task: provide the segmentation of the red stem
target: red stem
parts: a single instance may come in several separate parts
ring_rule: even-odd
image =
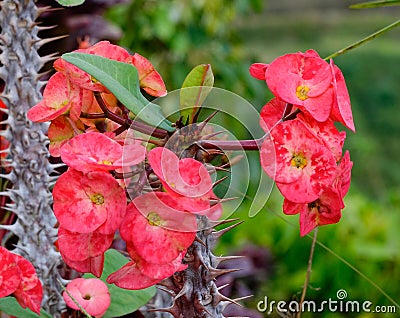
[[[99,92],[95,92],[94,95],[100,107],[104,113],[105,117],[119,124],[127,129],[131,128],[138,131],[151,136],[158,138],[165,138],[169,133],[165,130],[151,127],[144,123],[134,120],[129,119],[125,119],[114,113],[108,109]],[[86,114],[89,115],[91,114]]]

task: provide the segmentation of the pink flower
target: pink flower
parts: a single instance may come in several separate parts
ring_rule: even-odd
[[[54,212],[61,226],[62,227],[72,232],[85,233],[89,233],[96,230],[102,234],[110,234],[115,232],[119,227],[126,211],[126,196],[124,190],[120,187],[118,183],[109,173],[98,171],[91,172],[84,174],[73,169],[70,169],[59,177],[53,189],[54,207]]]
[[[333,75],[334,101],[332,110],[331,115],[332,120],[340,122],[348,128],[354,132],[355,132],[355,127],[354,125],[352,112],[351,108],[350,99],[344,77],[340,69],[334,64],[332,59],[330,62],[331,70]]]
[[[261,164],[264,170],[276,183],[278,188],[286,199],[296,203],[302,203],[311,202],[319,197],[322,192],[324,187],[331,184],[335,176],[336,166],[335,159],[331,151],[300,121],[296,119],[278,124],[271,132],[271,139],[266,139],[263,144],[260,152]]]
[[[27,260],[21,256],[13,254],[15,262],[18,268],[20,277],[20,283],[18,287],[14,292],[14,296],[22,308],[27,308],[31,309],[34,313],[40,314],[41,302],[42,302],[43,294],[42,284],[38,278],[35,270],[32,264]]]
[[[339,132],[331,119],[329,119],[323,123],[317,122],[310,116],[305,113],[297,114],[297,118],[303,122],[306,126],[316,137],[320,139],[327,148],[331,151],[334,156],[336,161],[340,161],[342,157],[342,150],[346,136],[346,132]]]
[[[341,161],[337,168],[336,177],[332,184],[324,189],[319,198],[309,203],[300,204],[291,202],[285,198],[283,208],[285,214],[295,214],[300,213],[300,233],[302,237],[318,226],[337,223],[341,217],[341,211],[344,207],[343,197],[346,195],[350,184],[352,163],[350,160],[349,152],[347,150]]]
[[[166,95],[167,91],[165,85],[161,76],[154,68],[154,67],[149,60],[137,53],[125,60],[126,63],[132,64],[137,68],[140,82],[140,86],[144,91],[150,95],[157,97],[161,97]]]
[[[106,235],[107,234],[101,234],[95,231],[88,233],[83,233],[71,232],[67,230],[62,227],[60,227],[58,231],[58,246],[60,251],[68,260],[77,261],[81,261],[85,260],[89,258],[93,258],[102,254],[111,246],[114,237],[114,233]]]
[[[105,171],[114,170],[122,166],[122,161],[121,161],[123,150],[121,145],[115,141],[101,133],[95,132],[90,132],[78,135],[66,142],[60,149],[61,159],[70,167],[74,169],[85,173],[93,171]]]
[[[307,234],[317,226],[338,223],[341,217],[341,208],[343,210],[342,199],[338,193],[328,188],[321,195],[318,199],[306,204],[299,204],[291,202],[286,199],[284,201],[283,209],[285,214],[295,214],[300,213],[300,235],[303,236]]]
[[[269,65],[270,64],[260,63],[255,63],[250,66],[249,71],[252,77],[253,77],[260,80],[265,80],[265,73]]]
[[[60,157],[60,149],[67,141],[75,136],[75,133],[84,133],[85,128],[80,120],[74,123],[75,127],[74,128],[66,115],[62,115],[51,121],[48,131],[48,136],[50,140],[49,151],[52,157]],[[74,129],[79,130],[75,131]]]
[[[262,129],[266,132],[268,132],[271,130],[280,122],[284,115],[285,108],[287,104],[287,103],[275,97],[271,100],[261,109],[260,116],[260,125]]]
[[[77,271],[83,273],[92,273],[94,276],[99,277],[102,275],[104,264],[104,253],[100,255],[94,257],[90,257],[86,259],[79,261],[75,261],[71,260],[60,251],[60,253],[64,261],[68,266]]]
[[[63,72],[68,77],[70,81],[82,88],[87,89],[93,91],[105,92],[109,92],[107,88],[102,84],[88,74],[77,67],[67,62],[61,58],[58,58],[54,63],[54,68],[58,71]],[[73,51],[76,52],[98,55],[106,58],[122,62],[126,60],[130,55],[126,50],[119,46],[111,44],[107,41],[101,41],[90,47],[85,49],[80,49]]]
[[[56,118],[63,114],[70,113],[70,117],[75,121],[79,118],[81,111],[81,90],[67,79],[67,78],[63,73],[57,72],[49,80],[43,93],[43,100],[29,109],[27,115],[30,120],[36,122],[45,122]]]
[[[182,259],[186,251],[180,253],[177,258],[165,264],[155,264],[147,262],[138,255],[137,254],[131,244],[127,244],[128,250],[133,260],[122,267],[122,268],[113,273],[106,279],[109,284],[114,284],[121,288],[135,290],[143,289],[156,284],[175,273],[186,269],[189,265],[182,264]]]
[[[110,294],[107,286],[104,282],[99,279],[95,278],[91,278],[87,279],[83,278],[76,278],[69,283],[66,287],[66,289],[68,292],[81,307],[89,314],[96,317],[100,317],[104,315],[109,307],[111,302]],[[72,309],[79,310],[79,308],[67,293],[67,292],[63,291],[63,297],[67,305]]]
[[[166,148],[158,147],[151,150],[148,155],[148,160],[154,172],[158,177],[167,191],[172,195],[177,197],[181,206],[188,211],[208,215],[210,206],[209,199],[214,196],[212,190],[212,180],[205,166],[201,163],[191,158],[185,158],[180,160],[174,153]]]
[[[149,263],[164,264],[176,259],[180,253],[192,244],[195,238],[197,230],[196,216],[190,213],[182,212],[178,202],[172,197],[166,193],[160,192],[149,192],[134,199],[127,207],[127,213],[120,228],[121,237],[128,243],[132,243],[139,256]]]
[[[0,298],[7,296],[13,293],[17,289],[19,285],[21,280],[18,268],[14,258],[14,254],[9,251],[4,247],[0,246]]]
[[[334,100],[332,82],[333,78],[331,69],[329,64],[318,56],[315,51],[308,51],[304,53],[287,54],[279,57],[272,62],[265,71],[265,79],[268,86],[274,95],[284,101],[292,104],[310,113],[312,117],[321,122],[326,121],[330,114]]]

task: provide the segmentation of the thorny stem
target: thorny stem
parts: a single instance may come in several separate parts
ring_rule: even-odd
[[[316,227],[314,231],[314,234],[310,251],[310,255],[309,257],[307,271],[305,281],[303,287],[302,293],[299,304],[299,311],[297,315],[297,318],[301,318],[301,312],[302,304],[304,301],[309,283],[310,278],[312,270],[312,264],[315,247],[317,239],[318,227]]]
[[[97,119],[100,118],[107,118],[122,126],[115,131],[116,134],[120,134],[125,130],[130,128],[151,136],[162,139],[167,138],[170,134],[165,130],[151,127],[144,123],[122,117],[109,110],[107,106],[98,92],[95,92],[94,95],[99,105],[103,112],[103,114],[98,114],[82,113],[81,116],[85,118]],[[200,148],[207,150],[216,149],[228,151],[245,150],[259,150],[264,140],[269,137],[270,133],[266,133],[263,137],[257,139],[245,140],[200,140],[196,143]],[[291,112],[293,105],[288,103],[287,105],[281,119],[277,124],[284,121],[294,119],[300,111],[299,108],[292,112]],[[210,116],[210,120],[215,114],[216,112]]]

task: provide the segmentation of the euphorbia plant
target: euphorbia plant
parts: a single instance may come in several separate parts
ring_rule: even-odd
[[[28,119],[37,122],[49,122],[50,153],[64,162],[68,169],[58,179],[53,190],[54,214],[57,219],[58,240],[56,244],[67,266],[81,273],[91,273],[99,278],[105,271],[105,258],[115,238],[121,237],[124,243],[120,249],[128,258],[128,262],[108,275],[105,280],[122,288],[136,290],[159,284],[172,296],[169,307],[150,310],[167,312],[176,317],[223,317],[223,308],[234,301],[220,294],[214,280],[218,276],[231,270],[217,269],[218,263],[227,258],[216,257],[210,252],[215,240],[227,230],[216,231],[214,227],[233,220],[221,220],[222,200],[215,195],[213,187],[220,182],[211,178],[215,170],[228,169],[231,163],[219,160],[227,151],[260,149],[261,167],[276,183],[284,198],[283,211],[287,214],[300,213],[300,234],[305,235],[318,226],[338,222],[344,205],[343,199],[349,188],[352,163],[348,152],[343,153],[344,133],[335,129],[334,122],[338,122],[355,131],[346,85],[342,73],[332,60],[325,61],[313,50],[283,55],[269,64],[257,63],[250,68],[250,73],[258,79],[265,81],[276,98],[266,104],[261,113],[260,124],[266,134],[255,140],[219,140],[217,134],[207,124],[211,117],[199,122],[202,105],[209,90],[212,74],[208,65],[202,65],[184,81],[196,87],[184,93],[180,118],[173,123],[163,116],[160,107],[150,102],[141,94],[140,89],[155,97],[165,96],[166,90],[162,78],[147,59],[137,54],[132,55],[122,48],[104,41],[64,56],[53,64],[58,73],[51,77],[44,91],[43,99],[29,110]],[[6,255],[2,269],[3,283],[6,288],[3,296],[13,293],[20,305],[39,312],[41,299],[40,286],[30,267],[29,283],[23,292],[34,290],[34,297],[28,298],[13,285],[16,277],[13,268],[27,262]],[[82,295],[82,304],[71,307],[85,310],[85,299],[91,295]],[[104,308],[93,315],[103,315]]]
[[[332,122],[338,121],[354,130],[348,94],[341,72],[332,62],[327,63],[313,50],[280,56],[270,64],[257,63],[250,67],[250,73],[258,79],[265,80],[276,97],[265,105],[261,113],[260,124],[266,134],[258,140],[217,140],[218,134],[207,132],[208,117],[203,123],[197,123],[202,104],[210,88],[201,86],[212,74],[206,65],[203,69],[203,77],[198,80],[199,87],[182,94],[185,103],[178,121],[172,123],[163,117],[158,106],[146,101],[140,92],[139,87],[158,97],[165,95],[165,87],[160,76],[146,59],[137,54],[132,56],[123,49],[104,41],[89,48],[65,55],[54,63],[58,71],[50,80],[44,91],[44,99],[28,111],[28,118],[38,121],[64,122],[69,125],[71,133],[65,136],[64,129],[51,128],[55,141],[67,137],[55,148],[50,148],[54,156],[59,155],[68,168],[57,181],[53,190],[54,212],[59,222],[58,247],[66,264],[79,272],[89,272],[100,278],[103,270],[104,254],[111,245],[117,232],[124,241],[130,261],[117,271],[108,276],[107,281],[127,289],[142,289],[160,282],[174,297],[170,308],[157,308],[175,316],[196,317],[208,312],[214,317],[222,317],[223,305],[234,301],[220,295],[213,279],[227,270],[216,270],[219,260],[209,251],[218,234],[212,227],[227,221],[217,221],[222,214],[221,201],[214,193],[210,173],[214,160],[239,146],[245,149],[260,149],[261,166],[275,182],[285,198],[284,212],[288,214],[300,213],[300,233],[305,235],[317,226],[338,222],[350,179],[351,162],[348,153],[342,159],[342,150],[345,134],[336,129]],[[188,96],[194,96],[191,107],[187,107]],[[148,135],[150,139],[135,137],[138,133]],[[203,282],[198,290],[194,286],[199,279]]]

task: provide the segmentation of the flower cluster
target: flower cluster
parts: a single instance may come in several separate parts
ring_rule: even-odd
[[[312,50],[304,52],[289,54],[279,57],[269,64],[257,63],[250,66],[250,72],[253,77],[265,81],[275,97],[265,105],[261,112],[260,124],[267,134],[260,151],[261,164],[265,172],[275,181],[278,188],[284,197],[283,211],[287,214],[300,214],[300,232],[302,237],[319,225],[337,223],[341,217],[341,211],[344,207],[343,199],[349,188],[352,163],[348,152],[342,155],[345,132],[339,132],[333,122],[338,121],[351,130],[355,131],[347,88],[342,73],[332,60],[328,63]]]
[[[40,315],[40,309],[43,296],[42,284],[38,278],[35,270],[32,264],[26,259],[18,255],[13,253],[2,247],[0,247],[0,298],[7,296],[12,294],[23,308],[28,308]]]
[[[188,247],[193,243],[198,229],[196,215],[205,215],[212,219],[218,219],[223,211],[212,189],[213,183],[206,166],[192,158],[179,159],[177,155],[164,147],[156,147],[149,152],[125,125],[117,123],[103,115],[108,112],[121,118],[129,119],[135,116],[127,110],[105,86],[87,73],[62,59],[58,59],[54,64],[57,73],[51,77],[45,89],[42,101],[30,109],[27,117],[36,122],[51,121],[48,133],[50,140],[50,151],[53,156],[59,156],[69,169],[58,178],[53,190],[54,212],[59,224],[57,245],[66,265],[80,272],[89,272],[100,278],[103,271],[104,252],[111,247],[116,235],[124,240],[131,261],[108,277],[107,281],[127,289],[141,289],[152,285],[188,267],[182,262]],[[138,54],[131,55],[122,48],[104,41],[77,51],[101,56],[133,65],[138,69],[140,87],[152,96],[162,96],[167,93],[163,81],[148,60]],[[132,183],[134,190],[128,188]]]
[[[122,114],[123,110],[114,95],[101,83],[84,71],[60,58],[54,62],[54,67],[57,71],[49,80],[43,93],[43,99],[28,111],[28,118],[35,122],[51,121],[48,133],[50,144],[50,154],[55,157],[60,157],[60,147],[75,135],[85,132],[97,132],[106,133],[116,138],[112,132],[118,130],[121,126],[103,116],[102,105],[99,105],[99,99],[95,98],[95,93],[99,95],[102,102],[109,111],[118,114]],[[158,97],[163,96],[167,93],[164,82],[159,74],[148,60],[139,54],[130,55],[126,50],[119,46],[111,44],[107,41],[102,41],[90,47],[79,49],[74,52],[97,55],[120,62],[131,64],[137,68],[141,88],[151,95]],[[121,135],[120,140],[127,136]]]

